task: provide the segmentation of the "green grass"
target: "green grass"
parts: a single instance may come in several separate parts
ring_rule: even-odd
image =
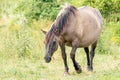
[[[115,57],[111,55],[101,55],[96,53],[96,55],[94,59],[94,71],[92,73],[87,71],[86,68],[86,57],[83,51],[78,50],[77,53],[77,55],[76,60],[77,60],[79,64],[81,64],[83,71],[81,74],[77,74],[74,69],[72,63],[72,62],[69,57],[69,53],[68,56],[68,63],[70,70],[69,69],[70,75],[68,76],[64,76],[64,71],[63,62],[61,58],[60,59],[60,54],[58,54],[56,53],[52,62],[49,64],[44,63],[44,60],[43,63],[45,66],[46,64],[46,68],[43,68],[41,73],[44,73],[42,77],[40,77],[44,80],[117,80],[117,79],[119,80],[120,79],[119,74],[120,76],[120,67],[119,69],[120,61],[120,55],[116,57]]]
[[[72,62],[70,58],[70,54],[71,48],[67,47],[68,62],[69,70],[70,75],[65,76],[64,73],[64,66],[63,61],[61,57],[61,52],[59,48],[56,53],[55,52],[53,57],[51,63],[47,64],[44,60],[45,50],[45,46],[43,42],[44,38],[44,34],[40,31],[40,28],[47,30],[49,29],[52,22],[53,21],[45,20],[40,20],[38,21],[33,21],[33,22],[30,27],[24,25],[14,24],[10,23],[10,25],[5,25],[0,28],[0,38],[1,36],[0,43],[0,80],[119,80],[120,78],[120,57],[119,36],[118,32],[120,23],[116,23],[112,22],[104,25],[102,33],[98,42],[98,45],[94,59],[94,71],[92,72],[88,72],[86,68],[87,67],[86,62],[86,57],[85,53],[83,49],[77,49],[76,58],[76,59],[81,66],[83,71],[81,74],[77,74],[74,69]]]
[[[60,55],[60,50],[57,51],[54,55],[51,63],[48,64],[44,62],[43,55],[44,57],[44,52],[40,52],[38,56],[40,57],[39,59],[33,58],[13,58],[7,57],[9,58],[2,56],[0,58],[0,80],[119,80],[120,78],[120,54],[116,55],[118,56],[112,55],[101,55],[96,53],[94,60],[94,71],[92,72],[88,72],[86,68],[86,56],[83,50],[79,49],[78,51],[77,49],[77,55],[76,60],[77,60],[79,64],[81,64],[83,71],[81,74],[77,74],[74,69],[72,63],[72,62],[69,57],[69,53],[68,56],[68,62],[70,75],[64,76],[64,68],[62,59]],[[70,47],[68,50],[67,52],[71,51],[70,50]]]
[[[63,61],[61,57],[61,53],[60,49],[56,50],[58,51],[54,53],[51,63],[45,63],[44,59],[45,51],[45,47],[43,42],[44,38],[44,34],[37,28],[44,26],[46,31],[47,29],[48,31],[49,26],[52,22],[50,21],[42,20],[40,21],[35,21],[31,26],[31,28],[26,27],[26,28],[23,27],[25,26],[21,26],[21,28],[17,30],[19,34],[19,35],[15,36],[17,35],[16,30],[12,30],[11,32],[11,26],[9,30],[8,28],[9,26],[4,27],[0,28],[0,37],[1,35],[0,44],[0,48],[1,46],[0,53],[0,80],[119,80],[120,78],[120,54],[120,49],[119,44],[116,39],[117,38],[114,39],[113,37],[118,37],[115,32],[119,27],[119,23],[110,23],[104,26],[103,31],[100,38],[94,59],[94,63],[93,68],[94,66],[94,71],[92,72],[88,72],[86,68],[87,68],[86,61],[86,56],[84,51],[82,48],[78,49],[77,50],[76,55],[76,59],[81,66],[83,71],[81,74],[77,74],[74,69],[72,62],[70,58],[70,54],[71,48],[69,47],[67,47],[67,51],[68,61],[69,71],[70,75],[65,76],[64,73],[64,66]],[[13,29],[17,25],[12,25]],[[32,26],[36,27],[35,28],[34,30]],[[38,23],[40,26],[37,27]],[[23,28],[24,28],[24,29],[20,29]],[[19,36],[19,38],[17,37],[18,36]]]

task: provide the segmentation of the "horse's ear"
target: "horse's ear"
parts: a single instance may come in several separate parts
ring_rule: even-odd
[[[45,35],[47,32],[41,29],[41,30]]]
[[[54,35],[58,35],[59,31],[58,33],[58,29],[55,29],[54,33],[56,34]]]

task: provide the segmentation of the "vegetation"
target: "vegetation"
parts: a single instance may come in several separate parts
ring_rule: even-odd
[[[80,80],[78,79],[87,80],[109,80],[119,80],[120,78],[120,46],[120,0],[0,0],[0,66],[0,80]],[[54,55],[52,61],[50,64],[46,64],[44,61],[45,50],[43,41],[44,37],[44,34],[39,30],[42,29],[49,30],[50,26],[55,19],[58,13],[64,3],[71,4],[77,7],[86,5],[95,7],[99,9],[101,11],[104,18],[104,23],[103,30],[98,43],[94,60],[94,72],[91,73],[86,71],[86,57],[85,53],[82,49],[78,49],[76,54],[79,55],[75,58],[81,65],[83,69],[83,73],[79,74],[76,74],[72,65],[72,61],[68,58],[68,63],[70,68],[70,73],[71,75],[64,77],[63,74],[64,68],[60,52],[62,51],[58,50]],[[67,48],[68,57],[70,52],[71,48]]]

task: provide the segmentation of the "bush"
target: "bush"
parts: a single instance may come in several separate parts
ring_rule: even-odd
[[[59,1],[57,0],[52,1],[54,0],[35,0],[25,1],[27,0],[23,1],[25,0],[21,1],[20,5],[16,8],[16,10],[17,14],[19,12],[24,12],[27,18],[30,19],[37,19],[35,20],[42,19],[50,19],[54,20],[56,17],[60,8],[61,3],[62,5],[62,0]]]
[[[108,22],[110,23],[104,24],[103,28],[102,33],[98,42],[98,47],[97,51],[101,54],[110,54],[115,53],[111,50],[115,49],[113,48],[117,46],[118,48],[120,45],[120,26],[119,28],[120,23],[112,22]]]
[[[120,5],[120,0],[101,0],[103,1],[99,0],[84,0],[83,5],[89,5],[93,7],[98,8],[101,12],[104,18],[105,18],[111,17],[112,19],[112,16],[110,15],[115,14],[113,15],[114,18],[114,16],[115,15],[120,13],[120,7],[119,3]],[[118,16],[120,16],[119,14],[116,18],[116,20]]]

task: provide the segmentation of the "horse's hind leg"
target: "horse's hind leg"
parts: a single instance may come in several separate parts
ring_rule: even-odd
[[[93,59],[95,54],[95,50],[97,43],[97,41],[96,41],[92,44],[90,54],[90,66],[88,68],[89,71],[93,71],[93,65],[92,67],[93,63]]]
[[[89,71],[90,63],[89,52],[89,48],[87,47],[85,47],[84,50],[86,52],[87,60],[87,68]]]
[[[75,53],[77,48],[78,47],[74,46],[73,45],[72,50],[70,54],[73,64],[77,73],[81,73],[82,71],[80,64],[79,66],[75,59]]]

